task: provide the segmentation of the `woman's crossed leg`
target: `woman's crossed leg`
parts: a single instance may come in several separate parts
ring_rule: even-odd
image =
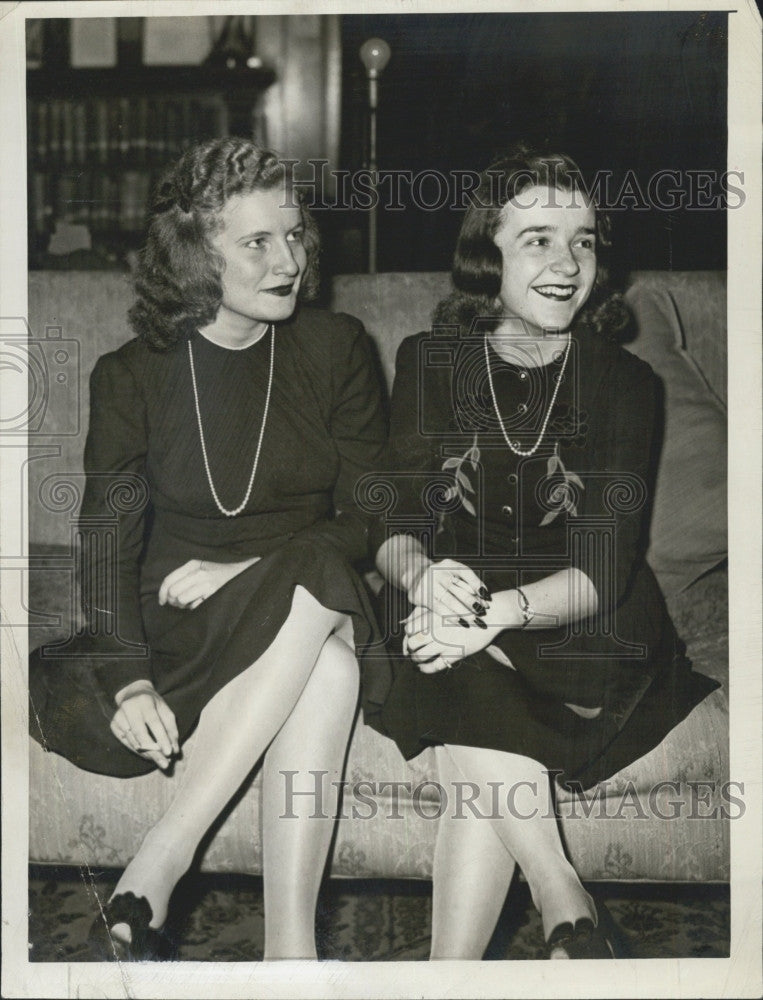
[[[359,673],[352,644],[351,623],[346,615],[323,607],[306,589],[296,586],[289,615],[269,648],[249,667],[222,688],[203,709],[199,719],[192,752],[174,800],[157,824],[151,829],[117,885],[114,895],[130,892],[147,898],[152,910],[151,927],[163,925],[172,891],[191,863],[201,839],[266,751],[263,797],[263,856],[265,868],[265,955],[269,958],[315,958],[314,920],[315,907],[333,827],[339,781],[357,704]],[[286,811],[284,771],[297,771],[296,779],[310,771],[321,772],[323,818],[312,818],[316,805],[306,797],[295,797],[292,810]],[[110,930],[116,937],[129,941],[130,928],[120,923]]]

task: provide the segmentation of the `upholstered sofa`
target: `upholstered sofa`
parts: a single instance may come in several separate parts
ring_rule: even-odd
[[[627,296],[636,318],[628,348],[651,362],[665,385],[665,430],[653,512],[649,556],[696,668],[722,683],[660,746],[582,799],[560,792],[559,809],[568,852],[586,880],[727,881],[729,876],[729,816],[735,816],[734,787],[728,788],[728,653],[725,488],[726,314],[724,274],[644,272],[631,275]],[[45,356],[51,390],[45,398],[47,409],[30,436],[28,499],[30,648],[66,635],[76,608],[73,539],[82,482],[81,454],[87,425],[88,375],[97,357],[130,337],[125,318],[131,292],[127,275],[98,272],[35,272],[29,280],[29,321],[39,357]],[[406,765],[393,744],[357,721],[348,757],[344,805],[330,867],[334,876],[426,878],[430,876],[439,792],[432,750]],[[167,805],[184,767],[181,760],[170,778],[158,772],[125,781],[86,773],[30,741],[30,860],[39,863],[122,867],[132,855],[145,831]],[[427,327],[431,308],[448,287],[447,274],[342,275],[333,282],[333,308],[359,316],[376,342],[385,376],[391,381],[397,345],[405,335]],[[206,840],[198,860],[205,871],[260,872],[259,781],[256,775]]]

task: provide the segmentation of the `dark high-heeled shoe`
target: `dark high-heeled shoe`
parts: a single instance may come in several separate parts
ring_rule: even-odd
[[[174,946],[165,932],[151,927],[152,909],[145,896],[138,898],[131,891],[113,897],[93,922],[88,935],[88,943],[95,958],[101,961],[167,961],[173,957]],[[126,924],[130,929],[130,941],[126,942],[112,934],[112,928],[118,924]]]
[[[614,949],[611,942],[600,925],[596,926],[588,917],[577,920],[574,926],[569,922],[557,926],[552,932],[546,944],[547,958],[588,959],[615,959]],[[560,951],[564,954],[553,954]]]

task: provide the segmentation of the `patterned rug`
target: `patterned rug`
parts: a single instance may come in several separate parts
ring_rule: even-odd
[[[353,961],[419,961],[428,959],[432,886],[427,882],[332,880],[323,887],[317,912],[317,937],[320,958]],[[617,927],[617,956],[634,958],[725,957],[729,954],[730,910],[728,886],[596,884],[588,887],[598,904],[605,903]],[[262,879],[249,876],[196,875],[183,881],[174,895],[168,928],[178,947],[178,960],[232,962],[261,960],[263,943]],[[119,873],[97,872],[84,879],[76,869],[54,869],[31,865],[29,892],[29,926],[30,960],[44,962],[92,960],[85,941],[95,912],[94,891],[106,902]],[[485,958],[492,960],[542,959],[544,955],[541,923],[524,882],[515,881]]]

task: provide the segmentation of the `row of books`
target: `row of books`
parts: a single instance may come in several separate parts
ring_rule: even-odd
[[[179,98],[125,97],[79,99],[29,100],[27,106],[27,127],[28,157],[32,166],[50,167],[122,164],[137,167],[166,163],[191,142],[226,134],[228,130],[227,107],[221,96]]]
[[[31,233],[36,236],[49,232],[55,219],[87,226],[92,234],[104,232],[141,233],[145,226],[150,196],[159,174],[152,170],[97,171],[87,170],[76,173],[71,172],[54,175],[38,169],[29,171],[28,196],[28,219]]]

